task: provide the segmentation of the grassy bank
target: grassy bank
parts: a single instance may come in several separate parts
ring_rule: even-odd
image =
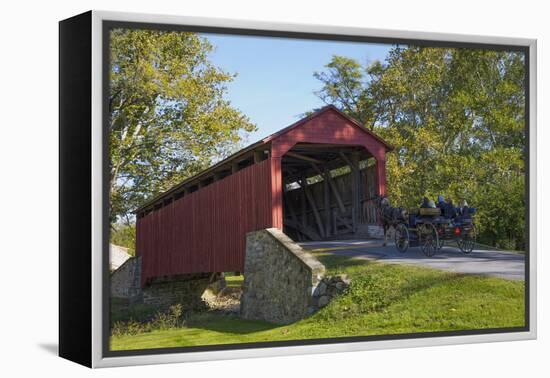
[[[327,266],[329,274],[346,273],[354,280],[347,293],[332,301],[329,305],[312,316],[287,326],[279,326],[264,322],[242,320],[235,316],[207,313],[192,315],[186,319],[183,326],[134,334],[123,334],[110,337],[112,350],[120,350],[251,342],[365,335],[373,335],[509,327],[524,326],[524,281],[511,281],[495,278],[450,273],[437,270],[403,265],[391,265],[356,259],[344,256],[332,256],[319,254],[319,259]]]

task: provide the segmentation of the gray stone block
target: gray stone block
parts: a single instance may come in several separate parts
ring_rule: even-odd
[[[263,320],[279,324],[286,324],[294,322],[303,318],[309,314],[308,309],[313,306],[312,293],[324,274],[325,268],[315,257],[295,243],[279,229],[266,229],[247,234],[243,290],[241,301],[241,316],[246,319]]]

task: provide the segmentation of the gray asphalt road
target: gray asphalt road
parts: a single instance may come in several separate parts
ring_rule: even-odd
[[[455,272],[473,274],[480,274],[514,280],[524,280],[525,265],[524,255],[510,252],[481,249],[476,249],[469,255],[465,255],[456,247],[446,246],[433,257],[427,257],[423,255],[419,247],[410,248],[402,254],[391,244],[383,248],[381,240],[347,240],[343,241],[330,241],[299,243],[304,248],[310,250],[320,249],[336,255],[343,255],[376,260],[380,260],[386,263],[396,263],[418,265]]]

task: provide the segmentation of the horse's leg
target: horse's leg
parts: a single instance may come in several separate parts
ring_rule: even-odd
[[[384,239],[383,246],[385,247],[387,244],[387,225],[385,224],[383,225]]]

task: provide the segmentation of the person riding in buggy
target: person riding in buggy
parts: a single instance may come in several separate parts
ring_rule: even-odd
[[[420,207],[408,210],[392,207],[387,198],[381,198],[378,203],[382,223],[384,230],[384,245],[386,245],[388,228],[393,227],[395,231],[394,239],[396,248],[402,253],[406,252],[409,246],[420,246],[422,251],[426,256],[431,257],[444,246],[444,242],[454,240],[461,251],[467,255],[474,250],[476,236],[475,227],[472,217],[476,209],[469,207],[465,201],[461,201],[461,206],[455,207],[450,198],[444,199],[440,194],[437,205],[434,201],[424,197]]]

